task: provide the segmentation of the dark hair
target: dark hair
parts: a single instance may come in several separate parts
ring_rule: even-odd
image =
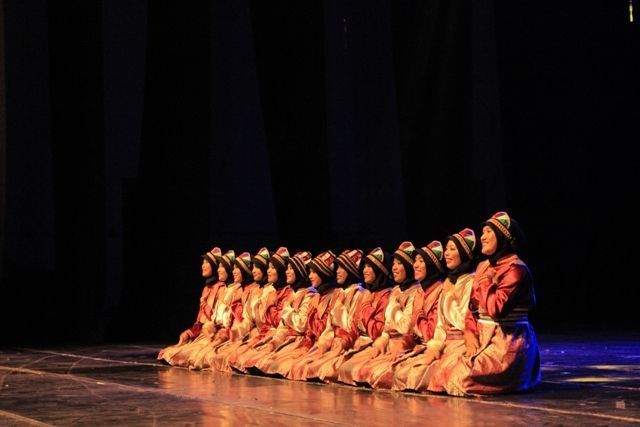
[[[291,286],[294,291],[296,291],[300,289],[306,288],[310,286],[310,283],[308,277],[300,278],[298,278],[296,273],[296,280]]]

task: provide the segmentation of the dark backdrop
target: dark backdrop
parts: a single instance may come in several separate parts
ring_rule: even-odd
[[[199,255],[213,246],[255,253],[258,247],[286,245],[290,251],[382,247],[390,251],[407,238],[420,245],[480,222],[497,210],[508,210],[526,229],[529,244],[523,256],[535,275],[538,296],[537,327],[547,332],[584,327],[614,331],[634,328],[634,266],[639,254],[634,235],[638,161],[634,154],[640,120],[638,24],[629,24],[625,2],[557,3],[430,0],[220,1],[208,2],[3,0],[0,52],[0,113],[0,220],[1,278],[0,315],[2,342],[42,343],[172,339],[193,320],[200,290]]]

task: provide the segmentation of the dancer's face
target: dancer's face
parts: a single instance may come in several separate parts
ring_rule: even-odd
[[[235,283],[242,283],[242,274],[238,266],[234,266],[232,273],[233,273],[234,284]]]
[[[364,281],[367,284],[372,284],[375,280],[376,278],[376,274],[372,267],[369,264],[365,264],[363,271]]]
[[[226,282],[228,279],[228,275],[227,270],[226,270],[221,262],[218,267],[217,272],[218,270],[218,275],[219,281],[224,282]]]
[[[347,272],[342,266],[338,266],[336,273],[336,280],[339,285],[344,285],[348,276]]]
[[[267,279],[268,283],[276,283],[278,280],[278,274],[277,270],[274,265],[270,262],[268,265],[267,274]]]
[[[285,273],[286,275],[286,282],[289,286],[290,285],[294,284],[296,280],[296,275],[294,270],[292,266],[289,264],[287,268]]]
[[[309,279],[311,284],[314,288],[319,286],[322,284],[322,280],[318,273],[316,272],[312,269],[309,274]]]
[[[427,270],[425,261],[421,254],[417,254],[415,260],[413,267],[414,267],[414,274],[415,280],[420,282],[420,281],[424,280],[427,276]]]
[[[394,258],[393,262],[392,271],[393,277],[395,282],[397,283],[401,283],[405,282],[407,278],[407,274],[404,265],[398,260]]]
[[[481,251],[484,255],[488,255],[489,256],[494,254],[497,250],[497,237],[493,229],[490,226],[486,225],[483,228],[483,232],[481,238],[481,242],[482,246]]]
[[[451,239],[447,243],[444,255],[445,261],[448,269],[453,270],[458,267],[461,263],[461,258],[459,253],[457,247]]]
[[[202,265],[201,267],[202,273],[202,277],[206,278],[211,276],[213,272],[211,265],[209,262],[203,259]]]
[[[261,269],[260,270],[257,266],[253,266],[252,271],[253,280],[256,282],[259,282],[263,280],[264,276],[264,274]]]

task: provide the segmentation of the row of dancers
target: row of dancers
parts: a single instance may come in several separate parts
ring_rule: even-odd
[[[447,237],[444,245],[436,240],[421,248],[404,241],[392,255],[378,247],[366,255],[359,249],[347,249],[337,256],[329,250],[313,258],[309,252],[299,252],[291,256],[284,246],[272,253],[264,247],[253,257],[247,252],[238,255],[215,248],[202,256],[202,276],[206,278],[196,322],[181,334],[178,343],[160,351],[158,358],[173,366],[277,375],[294,380],[309,380],[371,386],[377,388],[442,393],[460,396],[473,396],[528,391],[540,381],[540,362],[537,341],[528,317],[536,302],[530,271],[517,254],[523,240],[519,224],[505,212],[498,212],[483,223],[479,246],[474,230],[466,228]]]

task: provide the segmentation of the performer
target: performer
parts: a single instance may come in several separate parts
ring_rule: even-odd
[[[413,312],[422,309],[424,298],[424,293],[420,283],[416,282],[413,267],[415,252],[415,246],[410,242],[403,242],[394,254],[392,272],[396,286],[391,293],[385,314],[385,325],[382,334],[373,344],[374,351],[371,359],[362,365],[359,374],[362,380],[375,388],[391,388],[393,381],[393,369],[399,358],[412,350],[415,345],[413,330],[416,318]]]
[[[325,328],[329,312],[341,294],[336,287],[335,276],[335,256],[331,250],[320,254],[312,260],[309,266],[309,279],[312,287],[315,291],[318,298],[314,298],[309,306],[306,323],[289,322],[289,336],[295,339],[289,339],[289,344],[281,345],[271,356],[271,363],[266,372],[272,374],[276,373],[288,378],[299,380],[303,379],[301,369],[293,371],[292,366],[295,360],[307,354],[307,353]],[[283,323],[287,324],[286,306],[283,310]]]
[[[216,301],[212,306],[211,319],[203,324],[200,335],[191,342],[183,346],[172,358],[173,362],[172,365],[186,367],[190,366],[192,357],[209,344],[213,338],[218,333],[225,333],[219,329],[219,323],[217,320],[224,298],[228,288],[232,282],[232,259],[235,259],[235,254],[233,250],[230,250],[219,259],[217,272],[219,280],[225,284],[217,291]]]
[[[423,344],[432,338],[434,333],[437,322],[438,304],[442,287],[442,280],[444,275],[445,269],[443,265],[443,255],[444,251],[441,242],[436,240],[429,243],[426,247],[416,248],[416,260],[414,264],[414,268],[416,280],[420,282],[424,292],[424,305],[416,314],[416,318],[415,335],[421,339]]]
[[[526,391],[540,382],[540,355],[535,334],[527,316],[535,305],[535,295],[531,274],[527,266],[517,255],[523,241],[523,234],[517,222],[505,212],[497,212],[483,224],[481,240],[483,253],[487,258],[478,265],[466,320],[465,342],[466,351],[449,377],[433,378],[428,390],[439,392],[444,391],[453,395],[486,395]]]
[[[243,341],[225,351],[224,361],[221,365],[216,364],[216,369],[227,370],[231,367],[235,368],[239,357],[275,330],[280,320],[280,312],[285,301],[293,295],[293,290],[286,282],[285,270],[290,258],[287,247],[280,247],[269,259],[267,273],[267,284],[263,289],[259,299],[250,303],[251,313],[246,313],[243,318],[252,318],[254,323],[253,329],[248,334],[240,332],[240,336],[244,335]],[[243,321],[242,326],[247,324]]]
[[[200,299],[200,308],[195,322],[192,327],[181,333],[177,344],[166,348],[160,351],[157,357],[158,360],[163,360],[171,365],[175,364],[173,357],[184,345],[191,342],[200,335],[203,325],[207,322],[211,321],[217,299],[218,292],[225,287],[225,283],[219,280],[217,270],[221,252],[220,248],[216,247],[201,256],[202,262],[201,268],[202,272],[202,277],[205,278],[205,285],[202,291]]]
[[[249,338],[258,334],[256,327],[256,318],[259,320],[264,302],[274,290],[273,286],[264,286],[269,278],[267,273],[271,252],[263,246],[253,258],[252,263],[252,269],[253,283],[244,287],[241,299],[232,310],[234,318],[230,331],[230,336],[229,340],[214,348],[207,355],[205,364],[212,369],[222,371],[231,371],[228,361],[229,355],[234,352]]]
[[[347,283],[352,284],[354,280],[358,280],[358,273],[355,262],[360,260],[362,256],[362,251],[344,251],[336,260],[336,283],[340,287],[323,295],[322,290],[318,308],[310,313],[307,334],[311,348],[293,361],[290,373],[287,377],[292,379],[301,380],[317,378],[319,369],[325,364],[337,357],[342,351],[342,346],[338,346],[339,337],[336,341],[336,348],[333,352],[325,353],[332,348],[335,337],[335,327],[351,321],[347,318],[351,315],[345,307],[345,301],[349,307],[358,299],[354,294],[358,289],[365,290],[356,283],[346,292]],[[355,270],[351,274],[342,267],[347,260]],[[325,266],[319,266],[317,274],[324,280],[323,273],[319,270]],[[312,278],[315,269],[312,264]],[[353,261],[348,255],[354,256]]]
[[[391,255],[385,252],[379,246],[368,254],[363,261],[364,265],[363,272],[364,282],[368,289],[362,299],[361,305],[355,314],[358,336],[351,349],[343,354],[336,363],[338,371],[338,381],[352,385],[356,385],[365,381],[360,375],[360,368],[377,354],[377,350],[372,347],[372,343],[380,338],[385,324],[385,313],[391,291],[392,278],[391,273],[392,259]]]
[[[268,369],[272,352],[282,345],[289,336],[289,323],[293,322],[297,324],[306,323],[307,312],[312,299],[318,295],[314,288],[308,286],[309,264],[311,260],[311,254],[307,251],[298,253],[290,258],[286,272],[287,284],[293,291],[283,295],[282,299],[278,300],[266,310],[271,327],[264,337],[254,344],[252,348],[246,351],[232,364],[233,368],[242,371]],[[287,323],[283,322],[285,312],[287,316]]]
[[[426,391],[429,387],[431,376],[442,377],[449,375],[464,347],[463,335],[464,331],[465,317],[468,307],[470,294],[473,282],[475,261],[474,251],[476,246],[476,239],[474,231],[467,228],[448,237],[444,258],[449,272],[440,292],[437,313],[437,322],[432,338],[426,342],[426,351],[418,356],[407,361],[397,370],[394,380],[394,389],[409,389],[419,391]]]
[[[251,256],[248,252],[244,252],[233,259],[233,284],[227,287],[224,297],[218,304],[217,309],[216,320],[218,328],[215,334],[211,338],[209,343],[198,351],[190,356],[189,365],[190,369],[205,369],[209,367],[208,362],[208,356],[211,351],[214,351],[217,346],[229,340],[231,327],[235,319],[241,315],[242,309],[241,301],[246,288],[252,285],[251,288],[259,286],[253,283],[253,278],[251,270]]]
[[[352,347],[358,335],[355,319],[355,313],[365,292],[362,282],[362,276],[360,270],[360,266],[363,255],[362,250],[356,249],[354,250],[346,250],[336,258],[336,280],[342,295],[336,302],[331,310],[324,330],[306,357],[295,364],[297,368],[304,367],[301,377],[308,380],[317,378],[325,382],[336,381],[338,373],[337,369],[343,353]]]

